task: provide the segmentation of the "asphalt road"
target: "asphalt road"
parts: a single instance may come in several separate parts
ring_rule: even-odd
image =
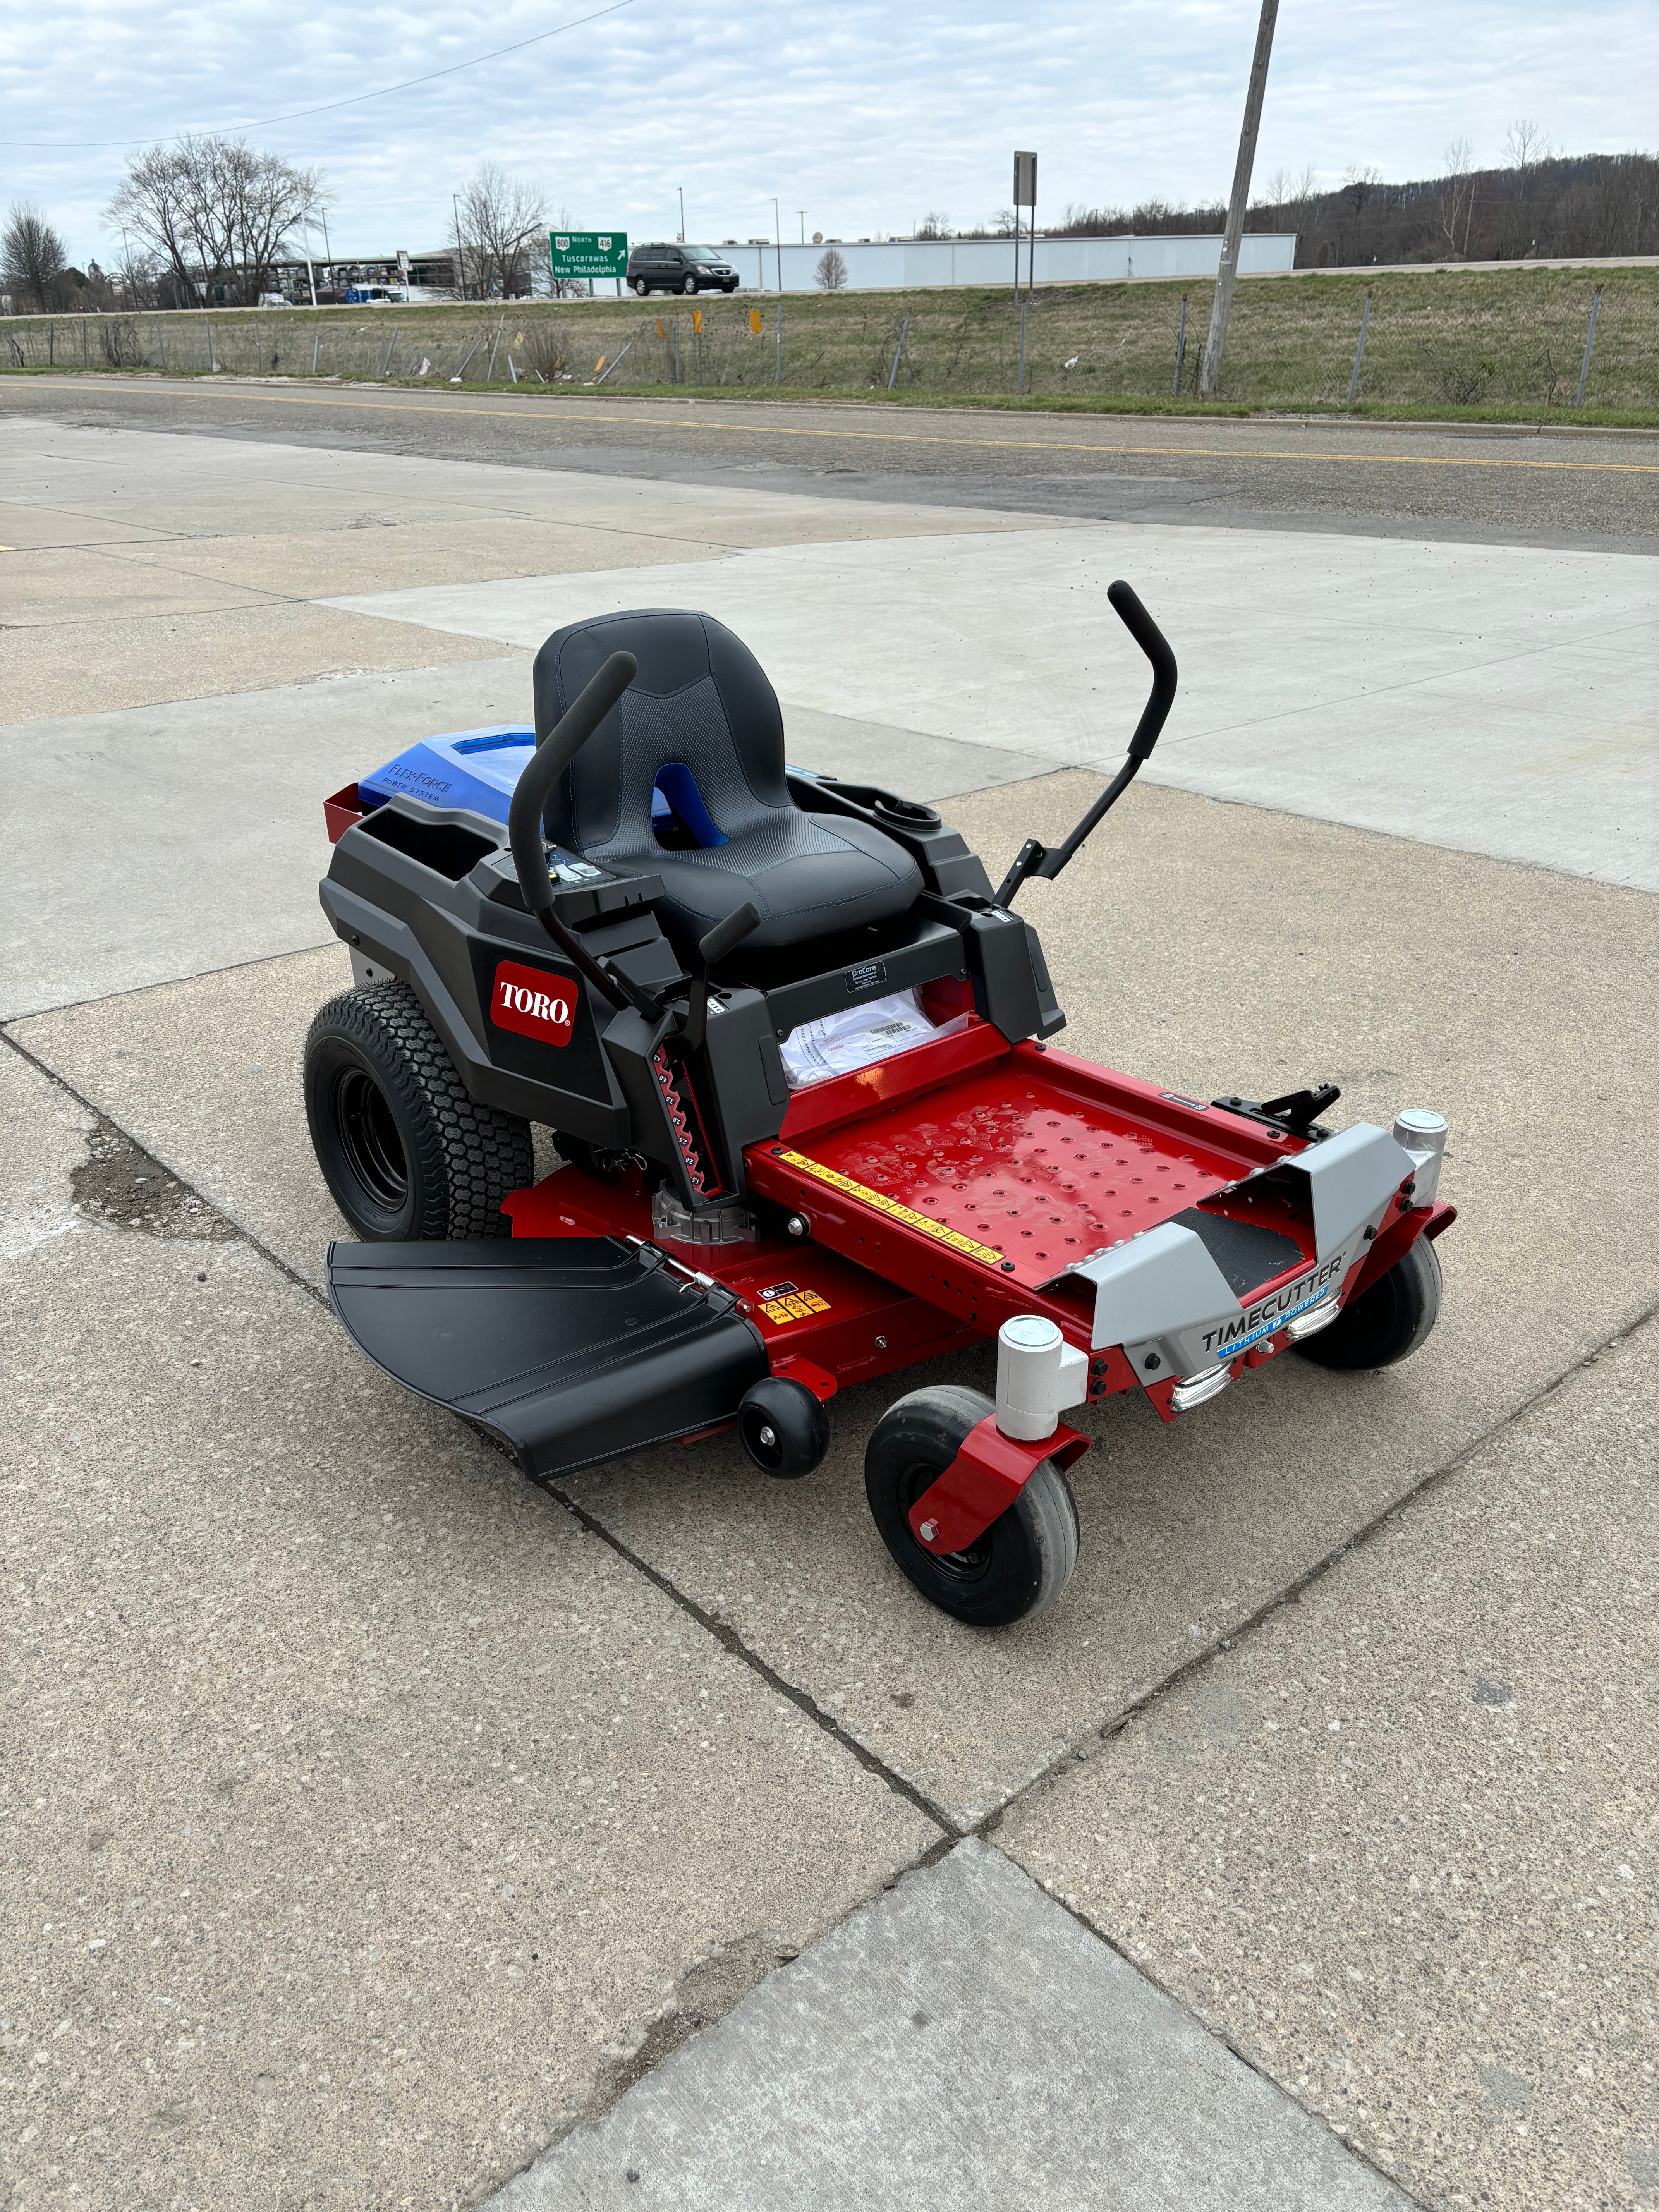
[[[566,398],[293,385],[258,380],[161,380],[67,376],[0,380],[0,410],[41,412],[64,421],[353,450],[700,483],[738,483],[848,498],[936,501],[1080,517],[1396,535],[1659,553],[1659,434],[1227,418],[1209,420],[773,403],[614,399],[586,392]]]

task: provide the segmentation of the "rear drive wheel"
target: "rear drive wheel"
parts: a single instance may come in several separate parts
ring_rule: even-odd
[[[644,299],[648,295],[649,287],[647,281],[643,277],[638,277],[634,283],[634,289],[638,297]]]
[[[954,1460],[969,1433],[995,1408],[978,1392],[957,1386],[937,1386],[916,1391],[896,1401],[876,1425],[866,1453],[866,1492],[877,1528],[896,1564],[927,1599],[951,1616],[972,1626],[997,1626],[1038,1615],[1055,1602],[1066,1587],[1076,1564],[1079,1534],[1075,1505],[1063,1473],[1048,1460],[1040,1463],[1014,1503],[970,1546],[960,1553],[939,1557],[925,1551],[910,1529],[908,1516],[913,1504]]]
[[[370,1242],[507,1237],[512,1224],[499,1210],[505,1197],[534,1180],[529,1122],[472,1100],[412,988],[398,981],[345,992],[319,1011],[307,1038],[303,1073],[307,1112],[314,1148],[334,1200],[361,1239]]]
[[[1295,1348],[1311,1361],[1334,1370],[1350,1370],[1380,1368],[1401,1361],[1420,1346],[1436,1325],[1441,1301],[1442,1275],[1435,1249],[1427,1237],[1420,1235],[1405,1255],[1358,1297],[1347,1304],[1336,1321]]]
[[[689,296],[696,295],[699,289],[698,282],[695,276],[688,275],[684,280],[681,288],[683,295]]]

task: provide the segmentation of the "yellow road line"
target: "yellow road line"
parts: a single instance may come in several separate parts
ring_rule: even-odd
[[[775,435],[925,446],[1180,459],[1191,457],[1313,464],[1336,461],[1437,468],[1659,473],[1659,464],[1502,459],[1466,456],[1434,457],[1385,453],[1346,454],[1051,441],[960,437],[856,429],[830,429],[806,426],[696,421],[687,416],[667,421],[643,418],[645,426],[748,436]],[[611,414],[530,416],[520,406],[500,409],[448,402],[378,401],[353,397],[252,390],[243,386],[216,388],[181,384],[170,389],[171,396],[262,401],[270,404],[503,418],[544,428],[550,422],[564,421],[616,427],[642,419]],[[83,386],[77,381],[46,388],[82,392],[108,387]]]

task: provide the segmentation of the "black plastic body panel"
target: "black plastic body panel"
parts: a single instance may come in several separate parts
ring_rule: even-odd
[[[361,1349],[393,1380],[491,1430],[514,1450],[526,1473],[544,1481],[732,1420],[748,1387],[770,1370],[761,1334],[721,1290],[707,1295],[668,1268],[653,1249],[641,1254],[610,1237],[329,1246],[325,1273],[331,1309]]]
[[[896,992],[945,978],[966,977],[967,969],[958,917],[931,899],[926,914],[919,905],[896,920],[779,951],[745,954],[741,945],[720,973],[764,993],[775,1036],[781,1038],[802,1024]],[[803,975],[799,970],[808,962],[814,971]]]
[[[1021,918],[975,894],[944,900],[924,894],[916,908],[961,932],[977,1013],[997,1027],[1012,1044],[1030,1036],[1045,1039],[1065,1027],[1065,1016],[1057,1005],[1036,933]]]
[[[844,782],[832,775],[791,770],[787,778],[791,795],[802,810],[852,814],[900,843],[917,862],[927,890],[947,896],[965,893],[991,897],[993,888],[981,861],[958,833],[946,826],[933,810],[902,799],[879,787]],[[906,816],[929,816],[927,821],[910,819]]]
[[[394,823],[400,815],[411,825],[410,843],[447,831],[481,836],[495,827],[477,816],[432,808],[399,796],[365,819],[379,825],[373,836],[359,823],[342,836],[319,890],[321,905],[339,937],[375,964],[409,982],[434,1024],[471,1095],[486,1103],[605,1146],[623,1148],[634,1142],[628,1105],[599,1041],[615,1012],[573,969],[533,916],[489,896],[489,858],[457,880],[402,848]],[[497,1026],[489,1016],[496,969],[505,960],[556,980],[574,1005],[570,1042],[561,1048]],[[653,916],[647,911],[601,925],[635,941],[623,958],[666,976],[678,972]]]
[[[605,1148],[636,1151],[669,1168],[681,1201],[694,1206],[743,1192],[743,1148],[779,1133],[790,1097],[778,1042],[801,1024],[895,992],[947,980],[970,981],[976,1011],[1011,1040],[1049,1036],[1063,1026],[1035,932],[977,889],[925,892],[902,917],[781,951],[737,951],[717,975],[721,1011],[709,1020],[703,1048],[687,1061],[671,1053],[669,1071],[696,1129],[706,1189],[694,1188],[654,1055],[674,1026],[613,1005],[580,975],[525,908],[496,825],[481,817],[398,795],[343,835],[319,896],[336,933],[372,963],[411,984],[473,1097]],[[689,980],[651,908],[660,880],[648,874],[562,887],[555,896],[561,919],[594,951],[672,1003]],[[935,882],[966,873],[982,884],[984,869],[931,811],[866,787],[797,777],[804,798],[823,796],[903,842]],[[502,962],[549,978],[574,1005],[569,1041],[562,1046],[498,1025],[490,1017]]]

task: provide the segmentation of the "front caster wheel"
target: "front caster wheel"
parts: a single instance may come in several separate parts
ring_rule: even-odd
[[[896,1402],[876,1425],[866,1453],[866,1493],[878,1528],[894,1560],[925,1597],[943,1611],[971,1626],[998,1626],[1042,1613],[1060,1596],[1076,1565],[1079,1537],[1076,1508],[1063,1473],[1048,1460],[1040,1463],[1014,1503],[966,1551],[941,1557],[929,1553],[918,1543],[908,1525],[909,1509],[956,1457],[969,1433],[995,1408],[981,1394],[956,1385],[917,1390]]]
[[[741,1401],[738,1419],[738,1437],[750,1460],[767,1474],[785,1480],[807,1475],[822,1462],[830,1442],[830,1422],[822,1401],[803,1384],[787,1376],[768,1376],[753,1383]]]
[[[1443,1277],[1431,1241],[1421,1234],[1403,1257],[1344,1309],[1335,1322],[1295,1348],[1304,1357],[1321,1365],[1340,1370],[1374,1369],[1395,1364],[1419,1348],[1434,1328],[1440,1305]]]

